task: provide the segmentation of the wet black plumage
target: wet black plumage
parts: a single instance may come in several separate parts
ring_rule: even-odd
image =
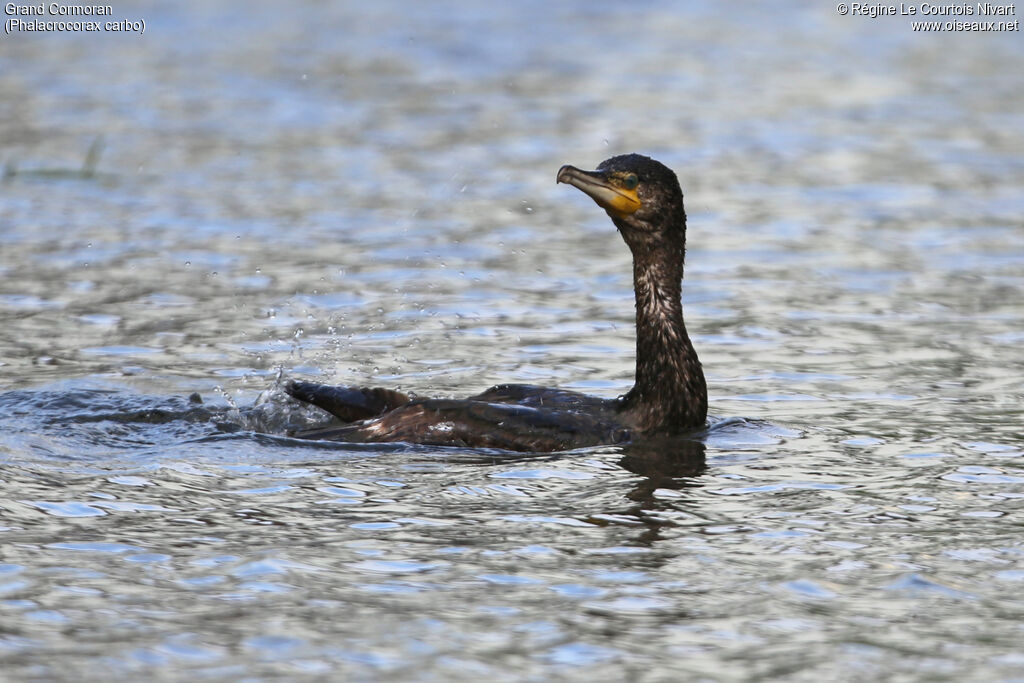
[[[703,371],[684,325],[681,298],[686,229],[682,190],[673,171],[647,156],[628,154],[607,159],[592,173],[563,165],[556,179],[581,189],[605,209],[632,252],[636,311],[636,374],[634,387],[622,397],[605,399],[563,390],[529,385],[500,385],[466,399],[416,398],[393,390],[334,387],[304,382],[290,382],[285,389],[291,396],[326,410],[349,425],[317,431],[308,435],[357,442],[403,442],[543,452],[632,441],[648,437],[671,437],[703,426],[707,411],[707,391]]]

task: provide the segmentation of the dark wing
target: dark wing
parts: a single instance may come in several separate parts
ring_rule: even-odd
[[[603,444],[621,443],[630,440],[630,430],[616,419],[614,410],[578,411],[469,400],[424,399],[412,401],[385,414],[356,426],[343,437],[348,442],[393,442],[400,441],[420,444],[542,452],[565,450]]]
[[[618,399],[610,400],[571,391],[554,388],[522,384],[500,384],[468,399],[492,403],[501,403],[514,404],[539,408],[555,408],[591,410],[610,410],[618,403]]]

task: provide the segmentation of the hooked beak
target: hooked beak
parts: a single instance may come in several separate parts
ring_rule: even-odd
[[[590,196],[596,203],[607,211],[610,216],[622,218],[636,212],[642,205],[635,189],[629,190],[615,186],[603,171],[584,171],[570,165],[564,165],[559,170],[555,182],[570,184]]]

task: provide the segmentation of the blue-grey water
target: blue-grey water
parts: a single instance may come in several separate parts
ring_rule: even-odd
[[[229,3],[117,3],[113,19],[146,19],[146,33],[19,33],[0,37],[0,678],[7,680],[698,681],[1024,681],[1024,44],[1019,31],[915,33],[908,17],[839,16],[833,3],[516,2]],[[557,385],[611,397],[632,385],[633,339],[629,254],[605,215],[581,193],[553,182],[563,162],[590,168],[614,153],[649,153],[679,172],[690,220],[684,312],[709,379],[712,425],[696,444],[643,455],[617,446],[530,458],[402,445],[371,447],[290,440],[286,430],[323,419],[281,396],[282,376],[463,396],[504,381]]]

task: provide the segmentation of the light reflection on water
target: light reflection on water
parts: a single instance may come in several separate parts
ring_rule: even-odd
[[[684,679],[1005,679],[1020,671],[1022,548],[1018,535],[1024,487],[1021,428],[1024,147],[1018,34],[916,36],[900,20],[839,18],[825,5],[723,12],[717,5],[437,6],[422,10],[386,3],[306,9],[254,3],[243,14],[223,5],[138,6],[152,28],[139,40],[44,35],[7,37],[0,58],[0,158],[9,170],[0,188],[0,597],[2,669],[9,678],[300,677],[413,680]],[[546,457],[297,441],[281,434],[320,417],[281,398],[278,374],[460,396],[502,381],[549,383],[614,397],[631,386],[633,339],[629,255],[600,211],[553,182],[559,164],[586,165],[627,150],[653,153],[680,173],[691,223],[685,295],[688,324],[709,377],[714,425],[696,441],[650,450],[600,448]],[[79,172],[97,138],[104,146],[93,174]]]

